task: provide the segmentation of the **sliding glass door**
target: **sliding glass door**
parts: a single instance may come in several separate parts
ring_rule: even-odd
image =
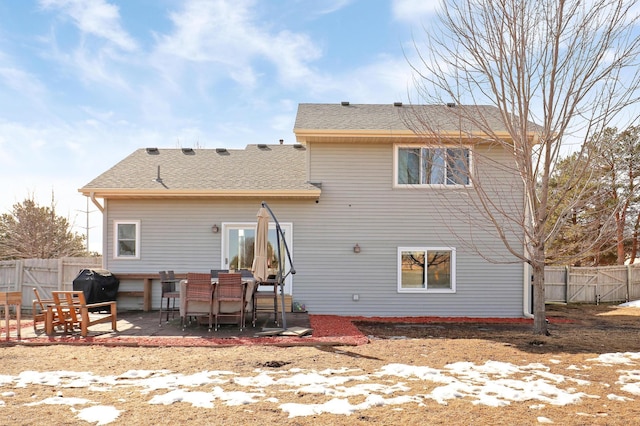
[[[227,223],[222,226],[223,231],[221,269],[231,269],[235,270],[244,269],[250,270],[252,266],[254,253],[255,235],[256,223]],[[268,243],[268,274],[276,274],[278,271],[278,261],[277,238],[275,224],[270,223]],[[292,252],[292,225],[290,224],[281,224],[288,247]],[[284,263],[283,268],[285,272],[289,271],[290,266],[283,246],[281,250]],[[291,275],[285,281],[285,294],[291,294]]]

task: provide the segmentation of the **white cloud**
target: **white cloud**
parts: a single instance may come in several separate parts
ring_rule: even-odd
[[[40,82],[36,77],[29,73],[11,66],[4,67],[0,67],[0,80],[4,86],[6,86],[17,93],[20,93],[21,95],[37,99],[43,96],[47,91],[45,87]]]
[[[393,0],[392,5],[392,14],[394,18],[399,21],[404,21],[409,23],[418,24],[423,20],[433,15],[440,6],[440,1],[410,0]]]
[[[170,17],[174,25],[174,30],[171,34],[158,36],[157,56],[158,66],[165,69],[176,66],[176,60],[181,60],[191,64],[205,63],[210,76],[215,76],[217,67],[221,67],[216,73],[228,75],[240,84],[252,86],[256,84],[259,75],[255,70],[255,63],[266,60],[274,67],[282,80],[291,83],[291,79],[300,80],[312,73],[307,64],[320,57],[320,51],[306,34],[274,29],[272,24],[261,23],[257,14],[256,2],[252,0],[217,1],[190,0],[180,11],[173,12]],[[211,63],[215,63],[216,67],[211,67]]]
[[[137,49],[136,43],[121,26],[120,19],[119,10],[117,6],[107,3],[103,0],[95,0],[91,1],[79,0],[40,0],[40,5],[46,9],[59,9],[65,12],[73,20],[75,24],[83,33],[92,35],[109,41],[124,51],[133,51]]]
[[[106,56],[101,55],[97,55],[93,52],[80,48],[74,51],[70,56],[61,56],[58,58],[67,62],[82,79],[86,83],[91,83],[93,82],[126,92],[134,90],[130,88],[130,83],[113,68],[112,64]]]
[[[349,5],[354,0],[326,0],[319,4],[314,4],[314,6],[322,8],[318,12],[318,14],[330,14],[338,11]]]
[[[380,55],[371,62],[354,69],[348,70],[342,74],[321,76],[317,74],[313,80],[308,81],[309,94],[314,98],[308,101],[324,101],[328,98],[332,99],[331,102],[344,100],[354,103],[391,103],[397,101],[406,101],[409,92],[413,91],[413,86],[410,67],[406,59],[402,56]]]
[[[131,87],[130,76],[125,76],[122,70],[118,69],[117,64],[134,65],[141,59],[137,43],[126,31],[122,26],[118,7],[101,0],[88,1],[78,0],[40,0],[40,4],[43,9],[54,11],[62,21],[70,21],[80,32],[80,36],[76,42],[76,47],[58,46],[57,34],[54,29],[48,37],[39,37],[44,43],[48,42],[52,45],[47,59],[52,59],[66,66],[65,71],[77,75],[80,81],[93,88],[106,87],[126,92],[135,92]]]

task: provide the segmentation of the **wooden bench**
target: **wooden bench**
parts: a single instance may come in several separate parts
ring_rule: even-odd
[[[117,296],[120,297],[144,297],[144,291],[118,291]]]
[[[159,272],[153,273],[113,273],[120,281],[126,280],[139,281],[143,281],[143,291],[131,291],[127,290],[123,291],[118,291],[118,296],[129,297],[143,297],[143,311],[150,311],[152,306],[152,284],[154,279],[159,280],[160,279]],[[175,274],[176,278],[181,279],[185,279],[187,274]]]

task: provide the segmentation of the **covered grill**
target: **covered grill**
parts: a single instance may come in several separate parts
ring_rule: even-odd
[[[73,281],[73,291],[83,291],[87,304],[104,302],[116,300],[119,286],[119,279],[109,271],[104,269],[82,269],[77,277]]]

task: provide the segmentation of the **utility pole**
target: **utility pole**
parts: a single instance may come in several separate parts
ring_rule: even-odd
[[[80,213],[85,213],[86,217],[86,225],[83,229],[85,230],[86,240],[86,247],[87,253],[88,255],[90,251],[89,248],[89,231],[92,227],[89,226],[90,221],[89,223],[90,213],[92,213],[96,211],[94,210],[89,210],[89,197],[86,197],[86,210],[79,210]]]

